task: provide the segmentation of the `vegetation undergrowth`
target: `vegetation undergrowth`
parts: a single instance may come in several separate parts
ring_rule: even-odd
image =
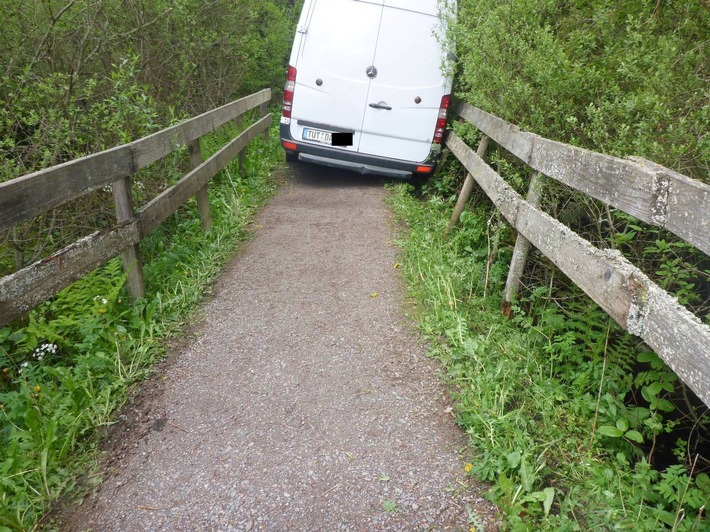
[[[478,456],[470,473],[493,484],[489,496],[501,508],[506,528],[513,530],[710,530],[705,508],[710,502],[710,478],[698,429],[710,422],[706,414],[695,412],[680,415],[668,398],[682,386],[654,353],[623,331],[579,290],[569,285],[561,296],[557,289],[561,274],[548,267],[546,282],[526,290],[511,321],[499,312],[510,255],[511,230],[499,220],[487,201],[474,201],[462,215],[460,227],[447,238],[441,237],[452,211],[454,197],[440,184],[448,179],[445,174],[419,198],[407,184],[394,185],[390,201],[398,217],[409,227],[401,241],[403,269],[413,296],[420,302],[422,331],[432,340],[432,355],[441,360],[456,390],[457,422],[465,429]],[[685,422],[691,426],[685,437],[676,437],[665,463],[659,464],[658,451],[661,439]]]
[[[28,320],[15,326],[0,328],[0,530],[34,530],[52,502],[76,489],[78,477],[94,468],[98,443],[96,428],[110,424],[116,411],[125,401],[132,386],[149,375],[151,365],[163,356],[166,343],[196,311],[222,266],[247,235],[248,219],[277,186],[270,172],[282,158],[276,122],[268,142],[259,137],[249,144],[243,173],[235,159],[209,185],[214,227],[208,234],[202,232],[194,198],[141,243],[147,292],[146,299],[131,301],[126,295],[124,271],[118,258],[80,280],[29,314]],[[233,123],[202,139],[202,152],[207,158],[238,132]]]
[[[192,117],[267,87],[281,88],[300,3],[289,0],[234,1],[158,0],[151,2],[116,2],[112,0],[48,0],[40,2],[4,0],[0,5],[0,183],[141,138],[186,117]],[[48,256],[93,231],[107,228],[114,216],[110,192],[89,194],[0,232],[0,276],[10,274]],[[151,199],[164,183],[142,171],[145,190],[133,190]]]
[[[434,354],[443,361],[459,389],[458,418],[480,454],[473,473],[495,483],[491,495],[503,511],[511,529],[548,529],[709,530],[706,508],[710,502],[710,417],[706,407],[642,341],[625,333],[541,254],[531,252],[510,322],[500,314],[501,296],[515,236],[480,191],[472,198],[459,226],[446,240],[441,237],[464,175],[459,165],[451,163],[428,184],[421,200],[399,186],[392,203],[411,229],[403,244],[410,286],[423,303],[422,328],[434,341]],[[567,1],[458,0],[458,17],[448,37],[455,40],[458,59],[453,93],[460,99],[540,136],[610,155],[644,157],[704,183],[710,182],[710,102],[707,88],[710,71],[710,6],[705,2],[662,1],[642,2],[602,0]],[[704,322],[710,324],[710,270],[707,256],[666,230],[647,226],[632,217],[547,178],[539,207],[598,247],[616,249]],[[527,192],[531,170],[493,143],[484,158],[521,195]],[[481,135],[469,124],[454,124],[457,134],[473,147]]]

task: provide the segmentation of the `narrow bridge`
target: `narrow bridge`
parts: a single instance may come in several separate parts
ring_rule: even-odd
[[[373,180],[309,166],[292,167],[278,195],[261,214],[255,239],[230,263],[194,332],[164,368],[165,381],[153,383],[127,411],[110,438],[116,453],[107,465],[108,477],[97,496],[89,499],[67,518],[73,528],[109,530],[242,529],[260,528],[348,530],[459,527],[467,522],[469,508],[493,521],[494,510],[481,498],[481,489],[463,475],[462,440],[433,368],[410,329],[402,288],[395,268],[394,229],[383,201],[385,190]],[[537,207],[542,175],[564,183],[648,223],[667,228],[705,253],[710,251],[710,187],[647,161],[614,158],[539,138],[471,106],[461,105],[457,111],[485,134],[477,155],[453,133],[447,146],[470,172],[449,228],[453,227],[476,181],[520,234],[505,296],[511,303],[528,247],[534,244],[625,329],[642,337],[706,404],[710,404],[710,329],[619,254],[597,249]],[[207,188],[209,181],[258,134],[267,134],[271,118],[266,109],[271,91],[264,90],[144,139],[0,184],[0,230],[5,230],[106,185],[113,186],[117,225],[84,238],[45,259],[0,280],[0,326],[11,322],[111,258],[122,254],[132,297],[145,295],[138,243],[186,201],[196,195],[204,229],[211,225]],[[130,177],[148,164],[188,145],[192,170],[178,183],[136,211],[130,197]],[[482,160],[489,138],[540,173],[525,201]],[[208,160],[202,161],[198,138],[258,106],[262,117]]]
[[[110,435],[114,449],[108,477],[97,496],[87,499],[70,518],[72,530],[119,530],[392,530],[440,528],[460,529],[467,521],[466,505],[494,521],[492,508],[464,471],[465,458],[458,453],[466,445],[464,434],[456,427],[433,363],[427,360],[424,346],[416,341],[411,322],[404,315],[404,290],[395,268],[394,225],[384,201],[386,193],[381,182],[334,170],[302,165],[284,174],[286,182],[258,217],[255,237],[226,269],[206,307],[204,319],[191,330],[190,340],[176,352],[161,373],[165,380],[146,384],[143,399],[123,413],[126,418]]]

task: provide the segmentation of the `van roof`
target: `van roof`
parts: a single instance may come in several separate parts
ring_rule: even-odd
[[[354,0],[354,1],[367,3],[399,9],[435,16],[439,15],[439,4],[455,4],[455,0]]]
[[[400,9],[405,9],[408,11],[414,11],[418,13],[423,13],[436,16],[438,12],[437,0],[385,0],[385,6]]]
[[[437,16],[438,14],[438,0],[384,0],[384,6],[422,13]]]

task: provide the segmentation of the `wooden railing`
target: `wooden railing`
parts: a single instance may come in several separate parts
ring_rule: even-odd
[[[465,103],[456,107],[457,114],[480,130],[484,136],[477,154],[452,132],[446,144],[469,172],[449,225],[447,232],[457,223],[474,182],[480,186],[507,220],[519,232],[506,288],[505,304],[509,305],[515,296],[529,244],[536,247],[628,332],[641,337],[706,404],[710,406],[710,328],[615,250],[597,248],[564,225],[538,208],[542,175],[556,180],[650,224],[668,229],[706,254],[710,254],[710,186],[651,162],[638,158],[620,159],[549,140],[521,130],[495,116]],[[538,172],[533,178],[527,199],[523,198],[482,160],[489,138]]]
[[[127,273],[128,290],[133,297],[143,297],[145,293],[139,243],[192,196],[196,196],[203,229],[210,230],[211,217],[206,187],[212,178],[237,155],[241,158],[248,143],[261,133],[267,136],[272,117],[267,112],[267,104],[271,97],[270,88],[256,93],[136,141],[40,171],[0,184],[0,232],[8,230],[20,223],[108,185],[112,186],[116,212],[117,224],[107,230],[96,232],[73,243],[47,258],[0,279],[0,327],[27,312],[110,259],[121,254]],[[140,169],[187,145],[192,170],[179,181],[136,211],[133,207],[130,179]],[[199,143],[199,138],[232,120],[240,120],[245,112],[258,106],[262,117],[203,163]]]

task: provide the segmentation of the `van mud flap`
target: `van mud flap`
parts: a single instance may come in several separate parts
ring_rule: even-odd
[[[353,171],[357,172],[364,175],[378,175],[402,179],[408,179],[412,177],[412,171],[402,170],[354,162],[335,159],[304,153],[299,153],[298,160],[305,162],[309,162],[326,166]]]

